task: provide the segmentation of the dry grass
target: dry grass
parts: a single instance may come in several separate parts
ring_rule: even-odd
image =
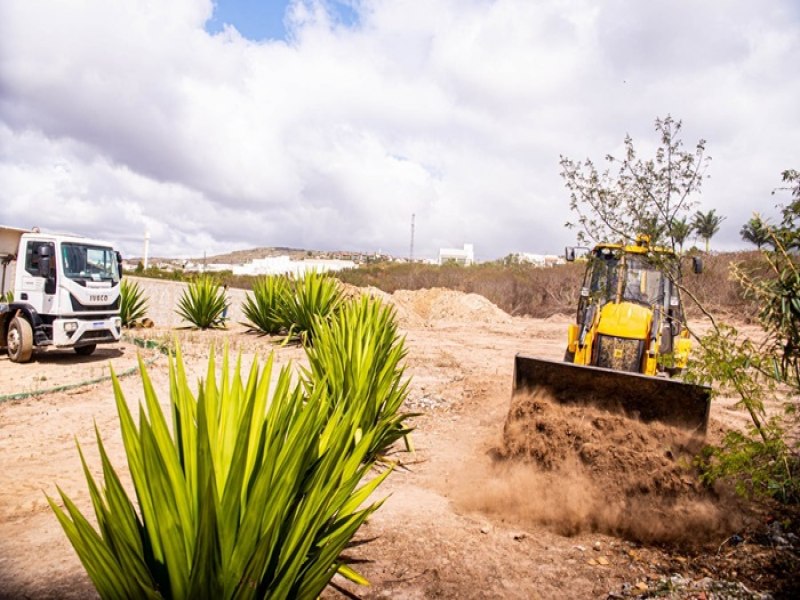
[[[392,264],[386,263],[337,273],[338,277],[347,283],[361,287],[372,286],[389,293],[402,289],[409,290],[443,288],[482,295],[509,314],[544,317],[557,313],[570,313],[575,310],[584,267],[574,264],[562,265],[550,268],[538,268],[531,265],[519,265],[507,266],[495,264],[486,264],[464,267],[453,265],[438,266],[413,264]]]
[[[398,290],[412,290],[442,288],[482,295],[507,313],[516,316],[543,318],[556,314],[574,314],[583,277],[584,265],[577,263],[541,268],[530,265],[503,265],[495,262],[467,267],[452,265],[441,266],[416,264],[377,263],[333,274],[345,283],[361,287],[374,287],[391,294]],[[763,260],[757,251],[714,254],[702,254],[705,272],[695,276],[687,267],[684,283],[689,291],[711,312],[748,321],[756,315],[758,309],[743,297],[741,288],[730,276],[731,263],[740,263],[752,271],[763,267]],[[235,290],[251,290],[253,276],[234,276],[229,273],[218,274],[220,283],[228,283],[231,294],[236,295]],[[149,270],[144,276],[178,280],[187,279],[182,273],[165,273]],[[686,309],[690,316],[699,316],[700,310],[687,297]]]
[[[584,265],[576,263],[543,268],[526,265],[507,266],[494,263],[463,267],[453,265],[437,266],[429,265],[384,263],[338,273],[338,277],[346,283],[362,287],[372,286],[389,293],[399,290],[414,290],[441,287],[469,293],[480,294],[511,315],[542,318],[557,314],[572,314],[575,310],[583,277]],[[756,314],[756,307],[743,297],[741,288],[730,276],[730,265],[735,262],[756,270],[762,259],[756,251],[703,255],[704,273],[697,275],[689,273],[683,278],[687,289],[709,310],[715,313],[729,314],[748,320]],[[687,311],[693,315],[700,314],[698,308],[687,300]]]

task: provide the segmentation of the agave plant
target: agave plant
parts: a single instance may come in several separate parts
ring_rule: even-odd
[[[228,302],[225,291],[215,278],[204,273],[192,281],[179,300],[177,312],[182,318],[201,329],[224,327],[225,320],[224,315]]]
[[[323,321],[333,314],[342,302],[344,297],[338,281],[332,277],[312,270],[303,277],[291,281],[291,292],[280,310],[282,318],[289,324],[289,333],[287,338],[298,338],[304,342],[311,342],[315,334],[314,330],[316,323]]]
[[[13,291],[8,290],[3,296],[0,296],[0,300],[1,300],[6,303],[12,303],[14,300],[14,295]]]
[[[254,281],[252,293],[248,293],[242,306],[242,310],[248,325],[251,329],[272,335],[277,334],[290,327],[285,318],[285,313],[282,309],[288,301],[290,291],[288,279],[284,276],[275,275],[258,278]]]
[[[147,311],[147,299],[144,295],[144,292],[138,282],[133,282],[123,278],[120,288],[120,316],[123,327],[130,327],[138,320],[144,317]]]
[[[377,299],[364,295],[361,299],[346,302],[338,312],[329,319],[317,319],[313,346],[307,346],[306,351],[309,361],[309,369],[303,369],[303,380],[309,392],[315,391],[318,386],[323,385],[332,402],[331,410],[338,410],[340,404],[345,404],[345,411],[356,411],[359,416],[359,425],[363,431],[375,431],[374,441],[369,451],[371,457],[381,456],[398,438],[406,437],[411,430],[403,423],[414,414],[398,413],[408,393],[408,381],[403,379],[404,369],[400,363],[406,355],[405,340],[398,335],[393,307],[383,304]]]
[[[96,482],[79,447],[97,523],[96,530],[65,493],[58,489],[64,509],[48,496],[50,504],[102,598],[316,598],[338,571],[356,581],[365,582],[344,564],[341,553],[365,519],[381,504],[362,505],[388,474],[387,470],[358,487],[372,465],[370,453],[379,435],[378,428],[364,428],[358,403],[332,403],[328,386],[292,384],[290,370],[283,367],[272,386],[272,356],[262,368],[254,362],[246,382],[242,380],[240,360],[230,377],[227,350],[218,382],[212,351],[205,383],[201,382],[196,395],[190,391],[179,348],[175,360],[170,359],[171,430],[141,359],[144,400],[137,428],[116,376],[113,383],[125,450],[137,504],[129,497],[107,455],[100,433],[96,431],[104,483]]]

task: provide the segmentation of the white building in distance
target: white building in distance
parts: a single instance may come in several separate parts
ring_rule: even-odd
[[[452,262],[460,265],[467,266],[474,264],[474,249],[472,244],[464,244],[463,249],[443,248],[439,250],[439,255],[438,264],[441,265]]]
[[[551,267],[558,264],[563,264],[565,261],[563,257],[555,255],[532,254],[532,253],[521,252],[517,254],[520,262],[530,263],[536,266],[543,267]]]
[[[233,265],[232,269],[233,275],[274,275],[289,274],[301,278],[308,272],[313,271],[320,273],[356,268],[356,263],[351,260],[329,259],[310,259],[295,261],[287,255],[278,256],[255,259],[248,263],[240,265]]]

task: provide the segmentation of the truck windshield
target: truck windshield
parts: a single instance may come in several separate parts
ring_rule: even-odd
[[[623,289],[623,300],[649,305],[663,304],[665,290],[664,286],[665,280],[663,273],[641,256],[627,256],[626,261],[626,268],[625,285]]]
[[[63,272],[66,277],[79,281],[106,281],[119,282],[119,277],[116,253],[111,248],[66,242],[61,244],[63,267]]]

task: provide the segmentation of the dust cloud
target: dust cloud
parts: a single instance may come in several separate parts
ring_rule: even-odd
[[[590,407],[558,404],[542,392],[517,394],[512,400],[501,443],[492,448],[481,472],[472,466],[455,488],[454,500],[462,509],[481,512],[512,525],[545,525],[562,535],[570,536],[588,532],[599,532],[646,543],[704,543],[741,527],[741,517],[732,494],[704,487],[691,465],[692,458],[702,448],[703,440],[686,432],[657,423],[648,424]]]

